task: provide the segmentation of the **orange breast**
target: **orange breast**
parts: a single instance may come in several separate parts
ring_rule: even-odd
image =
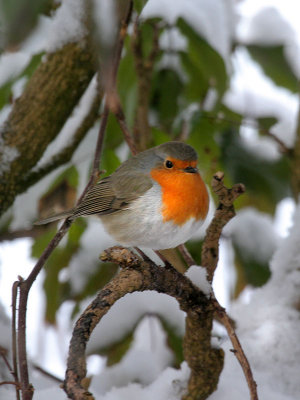
[[[156,169],[151,172],[152,178],[160,184],[162,191],[162,212],[164,221],[169,221],[171,220],[180,225],[184,224],[186,222],[191,218],[195,218],[196,220],[205,219],[208,211],[209,199],[206,187],[199,173],[187,173],[179,169],[170,170],[160,169]]]

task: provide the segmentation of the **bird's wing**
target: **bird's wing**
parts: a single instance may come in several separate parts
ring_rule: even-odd
[[[119,171],[101,180],[90,188],[78,206],[74,210],[74,216],[76,217],[95,214],[102,215],[113,213],[125,208],[134,200],[139,197],[152,187],[153,184],[151,178],[144,174],[131,173]]]

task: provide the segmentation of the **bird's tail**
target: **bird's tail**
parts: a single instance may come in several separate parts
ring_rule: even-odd
[[[34,224],[35,225],[41,225],[50,223],[58,220],[67,218],[73,215],[73,209],[70,210],[61,212],[53,215],[41,220],[36,221]]]

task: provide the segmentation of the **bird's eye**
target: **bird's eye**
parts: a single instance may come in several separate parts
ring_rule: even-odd
[[[170,169],[171,167],[172,169],[173,165],[172,161],[168,160],[166,160],[165,165],[166,167]]]

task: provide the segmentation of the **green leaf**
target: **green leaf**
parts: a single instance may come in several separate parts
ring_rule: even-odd
[[[43,234],[39,234],[39,235],[35,240],[32,245],[31,250],[31,257],[36,258],[38,259],[42,254],[45,249],[54,236],[56,232],[56,228],[47,229]]]
[[[14,47],[25,39],[34,28],[36,24],[39,14],[47,10],[49,4],[49,0],[32,0],[29,2],[26,0],[0,0],[0,6],[2,19],[5,23],[3,24],[2,31],[4,30],[5,41],[5,45]]]
[[[102,153],[101,166],[101,170],[102,168],[105,172],[106,171],[104,175],[102,177],[110,175],[113,172],[117,169],[120,164],[120,160],[119,159],[115,153],[115,151],[108,149],[107,149]]]
[[[79,302],[86,298],[94,295],[108,283],[115,275],[119,268],[116,264],[108,263],[103,263],[99,261],[98,265],[95,266],[95,272],[89,276],[83,289],[80,293],[77,293],[75,297],[73,295],[72,299],[76,301],[79,306]]]
[[[259,157],[247,148],[241,141],[237,130],[232,129],[224,132],[220,136],[220,143],[222,154],[222,162],[233,183],[241,182],[246,185],[246,196],[251,196],[251,203],[254,204],[255,199],[259,199],[261,204],[266,211],[272,211],[275,207],[278,201],[291,194],[290,183],[290,173],[289,164],[287,159],[284,155],[278,160],[272,161]]]
[[[52,183],[48,189],[46,193],[46,194],[51,192],[54,188],[63,182],[64,180],[68,182],[69,185],[75,189],[77,188],[78,182],[79,177],[78,172],[75,166],[70,166],[61,173]]]
[[[59,307],[66,298],[66,294],[64,290],[66,285],[60,283],[59,276],[60,271],[68,266],[71,259],[79,248],[80,244],[80,239],[87,225],[83,219],[78,219],[71,227],[69,231],[66,245],[62,247],[57,247],[53,252],[47,261],[44,268],[45,272],[44,287],[46,299],[45,320],[51,324],[55,324],[56,313]],[[31,253],[32,257],[39,258],[54,235],[57,229],[50,229],[36,239],[32,246]]]
[[[299,89],[298,86],[298,80],[292,69],[287,61],[285,57],[284,50],[284,46],[280,45],[276,46],[248,45],[247,48],[251,55],[254,60],[260,64],[264,71],[266,75],[270,77],[276,85],[284,87],[288,89],[294,93],[297,93]]]
[[[278,122],[278,119],[276,117],[270,116],[271,117],[266,117],[256,118],[257,122],[258,122],[258,126],[260,130],[270,130],[270,128]]]
[[[151,129],[152,135],[153,145],[156,146],[169,141],[171,140],[170,136],[165,132],[155,127],[152,127]]]
[[[143,9],[147,2],[147,0],[133,0],[134,8],[137,12],[139,14],[141,13]]]
[[[183,65],[189,77],[189,81],[186,87],[188,100],[201,102],[204,99],[209,88],[215,88],[221,97],[225,91],[227,86],[227,74],[225,64],[220,54],[209,45],[207,41],[202,38],[184,19],[179,18],[177,25],[180,30],[188,40],[188,52],[180,52]]]
[[[165,68],[158,71],[154,74],[152,88],[151,101],[151,105],[154,110],[156,110],[159,120],[160,124],[165,131],[170,131],[174,120],[179,112],[179,98],[183,90],[183,84],[177,73],[174,70]]]
[[[252,257],[246,257],[244,252],[235,245],[234,246],[236,257],[237,268],[241,269],[243,274],[245,283],[257,287],[259,287],[265,284],[271,276],[271,272],[268,263],[263,263],[259,262],[255,259],[255,255]]]
[[[135,113],[137,101],[137,79],[134,61],[131,46],[128,36],[125,41],[125,54],[121,60],[118,72],[118,91],[128,126],[132,127],[134,123]]]
[[[5,105],[10,103],[10,99],[12,95],[12,86],[13,82],[11,81],[3,85],[0,89],[0,111]]]
[[[210,179],[212,173],[214,173],[216,169],[216,164],[219,160],[220,152],[219,147],[215,141],[215,137],[217,126],[216,122],[210,118],[211,113],[197,111],[193,116],[191,120],[190,133],[187,143],[193,146],[197,150],[199,158],[199,165],[200,169],[204,171],[208,174]]]
[[[131,331],[118,342],[117,342],[112,345],[107,347],[100,350],[99,349],[99,354],[107,357],[106,365],[111,366],[121,361],[122,359],[129,349],[132,343],[134,336],[134,331]]]
[[[21,78],[24,77],[30,78],[37,67],[40,63],[43,53],[39,53],[41,54],[34,55],[29,63],[21,73],[14,78],[8,81],[0,87],[0,110],[7,104],[9,104],[12,96],[12,87],[15,82]]]
[[[167,335],[167,343],[168,347],[172,350],[174,357],[174,367],[179,368],[181,363],[184,361],[183,349],[182,340],[182,336],[177,333],[173,326],[170,326],[167,321],[164,320],[161,316],[157,315],[157,316],[160,320],[162,324],[162,326]]]

